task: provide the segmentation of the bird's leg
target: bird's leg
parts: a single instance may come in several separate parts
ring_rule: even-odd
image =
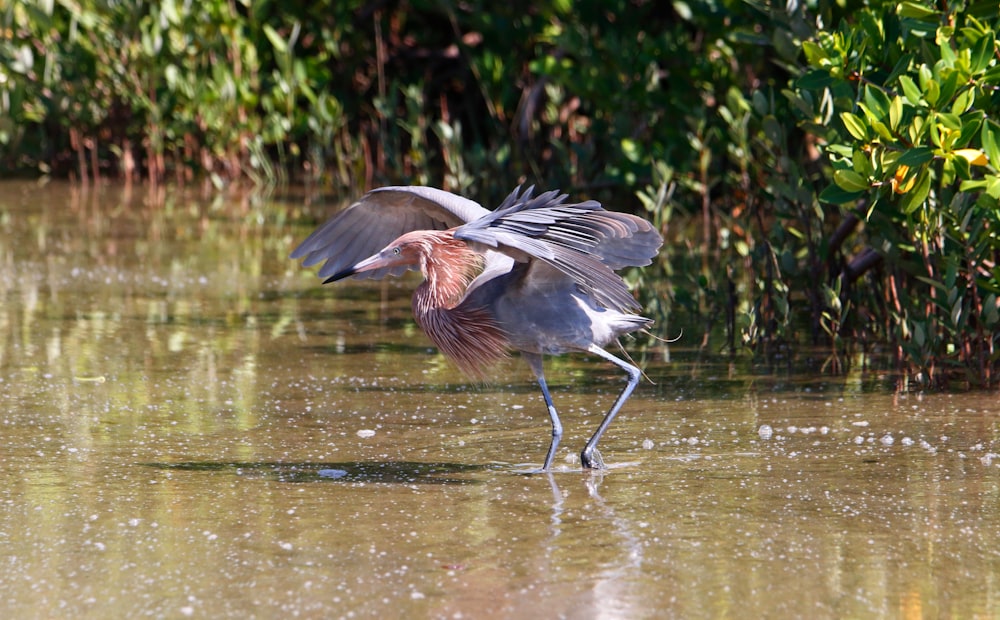
[[[552,435],[550,445],[541,471],[549,472],[563,433],[563,428],[545,381],[544,376],[542,356],[539,354],[522,352],[522,356],[528,363],[535,375],[545,401],[552,426]]]
[[[638,383],[641,375],[640,370],[633,365],[611,354],[600,347],[592,344],[586,350],[615,364],[627,372],[629,376],[628,382],[606,415],[593,435],[585,446],[581,454],[581,461],[584,468],[597,469],[604,469],[605,465],[596,449],[597,444],[603,434]]]

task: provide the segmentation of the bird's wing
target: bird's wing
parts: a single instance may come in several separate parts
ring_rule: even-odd
[[[404,233],[416,230],[445,230],[487,216],[490,212],[476,202],[446,191],[423,186],[396,186],[379,188],[371,191],[323,224],[301,243],[291,254],[291,259],[304,258],[303,267],[326,261],[317,274],[322,278],[338,273],[377,253],[392,241]],[[405,265],[359,273],[358,278],[381,278],[387,275],[400,275],[408,269]]]
[[[649,264],[662,242],[659,235],[647,221],[632,215],[605,211],[595,200],[572,204],[565,204],[566,195],[553,191],[534,197],[530,188],[521,193],[517,188],[496,211],[458,228],[454,237],[481,248],[489,248],[506,254],[518,261],[542,260],[571,278],[601,306],[623,311],[638,309],[638,305],[614,269]]]

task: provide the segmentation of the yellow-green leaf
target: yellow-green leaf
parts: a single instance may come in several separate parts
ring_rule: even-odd
[[[982,145],[988,159],[993,165],[994,169],[1000,168],[1000,126],[990,120],[986,120],[983,124],[981,132],[981,137]]]
[[[882,138],[888,142],[891,142],[895,140],[895,138],[887,126],[883,122],[879,121],[876,121],[871,124],[873,130]]]
[[[893,132],[897,131],[902,117],[903,107],[902,97],[896,95],[891,101],[889,108],[889,120],[890,122],[889,127]]]
[[[268,24],[263,24],[263,30],[265,35],[268,39],[273,47],[276,53],[283,54],[287,52],[287,45],[282,37],[273,27]]]
[[[930,174],[925,168],[919,176],[914,189],[904,195],[900,202],[900,209],[907,214],[911,213],[921,206],[928,196],[930,188]]]
[[[863,191],[870,188],[870,183],[858,173],[852,170],[844,169],[834,171],[834,182],[841,188],[849,192]]]
[[[1000,176],[993,175],[995,176],[988,177],[986,191],[988,195],[995,199],[1000,199]]]
[[[915,106],[919,105],[921,98],[921,94],[919,89],[913,79],[905,75],[899,76],[899,82],[904,94],[909,102],[910,103]]]
[[[842,112],[840,116],[847,130],[856,140],[867,141],[868,137],[867,127],[861,119],[855,114],[848,112]]]
[[[803,51],[810,66],[817,67],[824,66],[829,57],[824,49],[814,42],[810,41],[802,41],[802,47]]]
[[[975,94],[972,89],[966,89],[958,94],[954,99],[952,104],[951,113],[959,115],[965,113],[974,102]]]
[[[941,89],[939,83],[932,79],[927,81],[924,91],[924,96],[928,103],[932,106],[936,104],[940,96]]]

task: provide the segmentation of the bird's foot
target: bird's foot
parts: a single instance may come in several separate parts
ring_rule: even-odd
[[[583,468],[595,470],[606,470],[607,468],[599,451],[595,448],[585,448],[581,454],[581,461]]]
[[[514,472],[521,475],[529,475],[552,474],[551,470],[543,468],[530,468],[532,469],[521,470]]]
[[[514,466],[511,472],[518,475],[526,475],[551,474],[553,471],[549,468],[533,466],[528,464],[520,464]]]

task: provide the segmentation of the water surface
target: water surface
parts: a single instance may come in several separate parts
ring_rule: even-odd
[[[320,286],[313,273],[286,259],[291,247],[337,205],[296,197],[210,197],[176,191],[155,195],[112,186],[84,192],[59,184],[0,184],[0,607],[7,617],[433,617],[714,618],[723,617],[997,617],[1000,613],[1000,526],[996,395],[897,393],[885,377],[858,371],[834,378],[707,359],[680,342],[669,350],[634,348],[652,382],[641,385],[600,444],[609,472],[582,473],[576,455],[623,383],[620,370],[581,355],[550,360],[547,374],[567,431],[552,476],[523,474],[541,463],[548,441],[548,419],[530,372],[516,357],[502,364],[488,384],[470,385],[433,349],[409,318],[409,295],[417,280]]]

